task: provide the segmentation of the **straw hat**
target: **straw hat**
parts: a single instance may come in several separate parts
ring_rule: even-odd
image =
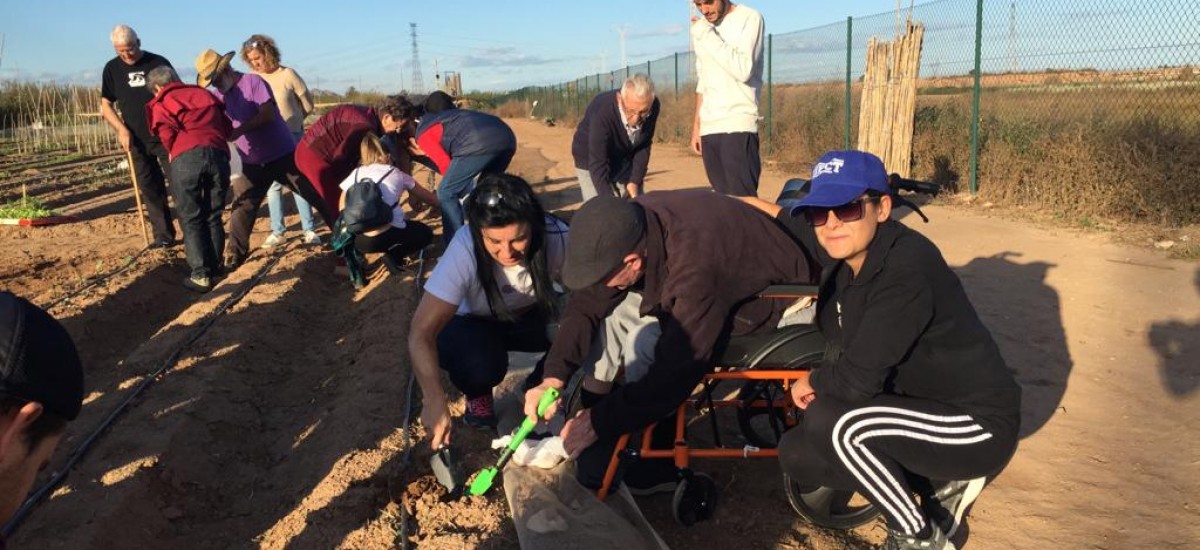
[[[206,87],[210,85],[213,77],[224,69],[228,67],[235,52],[231,51],[222,56],[212,49],[208,49],[201,53],[195,61],[195,67],[197,71],[197,84],[202,87]]]

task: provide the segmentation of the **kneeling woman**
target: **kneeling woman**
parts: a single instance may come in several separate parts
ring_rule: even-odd
[[[436,207],[439,201],[432,192],[417,184],[410,175],[401,171],[391,164],[392,159],[376,135],[369,133],[362,140],[360,147],[361,165],[355,169],[338,185],[342,192],[339,202],[339,213],[345,208],[345,191],[362,178],[368,178],[378,183],[383,200],[393,206],[391,222],[387,225],[369,230],[355,236],[355,247],[363,253],[385,253],[385,262],[394,269],[401,264],[404,258],[426,247],[432,241],[432,229],[417,221],[407,220],[401,202],[401,196],[407,191],[409,202],[420,202]]]
[[[884,166],[876,156],[858,151],[835,151],[824,155],[814,169],[811,192],[789,212],[753,199],[746,200],[774,214],[797,235],[823,266],[817,312],[818,327],[829,343],[826,363],[813,371],[810,378],[793,386],[791,397],[805,413],[803,424],[783,435],[778,456],[784,470],[799,486],[857,490],[885,515],[890,532],[885,549],[939,549],[956,547],[949,541],[989,476],[999,473],[1017,447],[1021,392],[989,332],[973,308],[961,284],[932,241],[890,217],[893,203]]]
[[[465,201],[467,230],[457,232],[429,278],[411,325],[408,343],[413,366],[424,396],[421,420],[430,434],[434,449],[449,443],[450,418],[438,368],[446,370],[451,381],[467,398],[466,423],[478,426],[496,427],[492,391],[503,379],[508,369],[507,351],[543,352],[549,349],[547,326],[556,315],[558,298],[553,283],[559,279],[567,240],[567,224],[545,213],[533,190],[523,179],[510,175],[491,174],[482,176],[474,190]]]

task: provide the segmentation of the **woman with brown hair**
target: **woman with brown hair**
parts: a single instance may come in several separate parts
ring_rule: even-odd
[[[327,208],[334,212],[340,211],[339,204],[342,191],[339,185],[360,163],[360,146],[365,136],[370,133],[377,136],[401,131],[409,126],[414,117],[414,106],[404,97],[399,95],[387,96],[383,103],[377,107],[350,104],[337,106],[325,114],[310,127],[296,146],[295,161],[298,168],[311,182],[321,196]]]
[[[304,136],[304,118],[314,110],[312,96],[303,79],[292,69],[280,64],[281,54],[274,40],[266,35],[254,34],[245,41],[241,49],[241,60],[270,85],[279,112],[297,142]],[[262,244],[265,249],[284,243],[286,230],[282,201],[282,185],[275,181],[268,190],[267,197],[272,233]],[[315,232],[311,205],[300,195],[293,193],[304,236],[304,244],[320,244],[320,239]]]

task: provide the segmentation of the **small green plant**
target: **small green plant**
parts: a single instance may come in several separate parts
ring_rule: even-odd
[[[34,219],[43,218],[55,215],[54,211],[44,206],[42,202],[36,198],[24,197],[23,198],[10,202],[0,207],[0,218],[9,219]]]

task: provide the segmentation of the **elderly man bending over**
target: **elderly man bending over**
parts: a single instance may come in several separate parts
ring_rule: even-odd
[[[225,239],[221,216],[230,180],[229,150],[226,144],[232,129],[221,102],[204,88],[182,83],[172,67],[160,66],[148,74],[149,85],[155,96],[146,106],[150,129],[169,151],[172,188],[184,235],[185,253],[192,274],[184,280],[184,286],[198,292],[208,292],[212,287],[212,279],[221,272],[221,256]]]
[[[573,138],[572,153],[584,202],[599,195],[636,197],[642,193],[660,105],[656,97],[653,83],[648,76],[638,73],[626,79],[620,90],[600,93],[589,104]]]

